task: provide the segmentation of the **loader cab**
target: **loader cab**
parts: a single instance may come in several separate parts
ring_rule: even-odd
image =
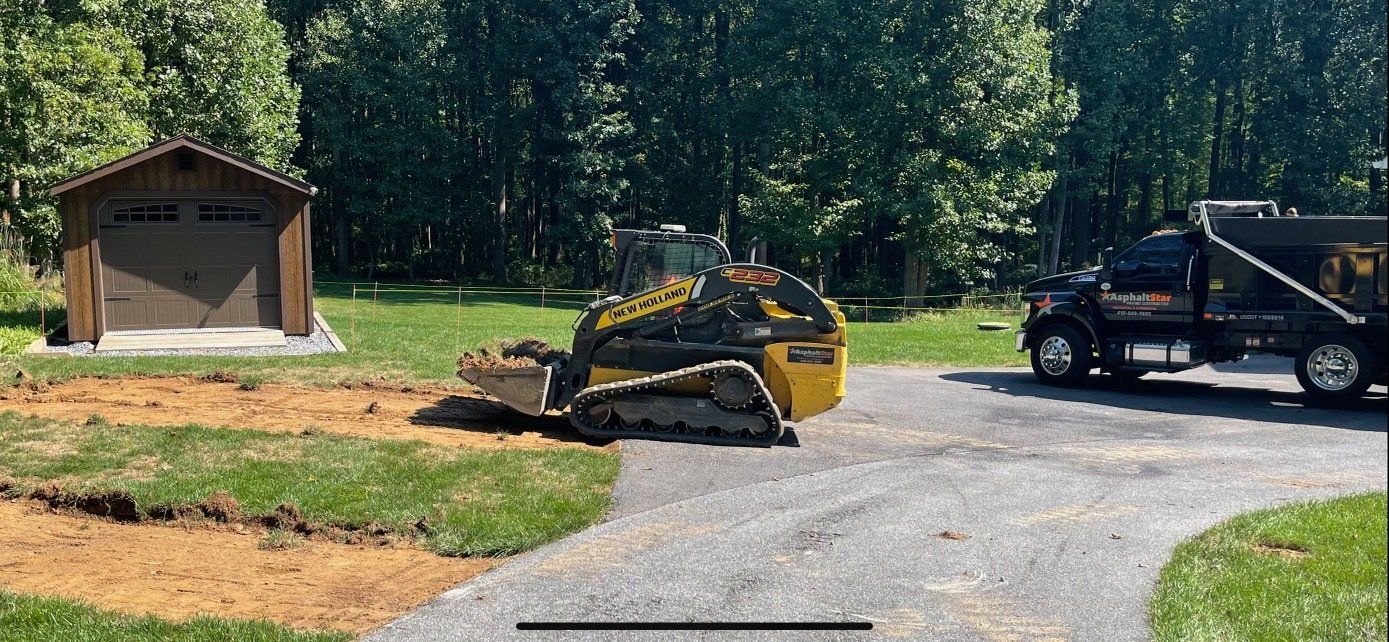
[[[1193,232],[1166,232],[1152,235],[1140,241],[1120,254],[1104,267],[1098,300],[1105,321],[1118,331],[1126,333],[1178,334],[1189,328],[1193,322],[1198,303],[1194,284],[1199,284],[1199,263],[1200,234]]]
[[[620,229],[613,232],[612,239],[617,259],[608,289],[609,294],[625,297],[662,286],[713,267],[730,263],[732,259],[727,247],[716,237],[673,230],[649,231]]]

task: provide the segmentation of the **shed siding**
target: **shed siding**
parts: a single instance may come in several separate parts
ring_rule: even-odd
[[[99,314],[101,293],[97,265],[101,254],[91,207],[107,193],[129,191],[251,191],[268,193],[279,210],[280,293],[282,328],[286,334],[307,334],[312,331],[311,278],[308,250],[308,196],[283,185],[196,150],[184,147],[175,149],[118,172],[76,187],[60,195],[64,232],[64,263],[68,312],[69,340],[94,340],[104,332]],[[192,150],[198,157],[193,171],[175,171],[174,154]]]

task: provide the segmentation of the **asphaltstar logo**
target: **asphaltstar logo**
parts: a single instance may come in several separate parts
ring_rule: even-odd
[[[1169,305],[1173,299],[1172,294],[1147,292],[1139,293],[1122,293],[1107,291],[1101,295],[1102,301],[1129,305]]]

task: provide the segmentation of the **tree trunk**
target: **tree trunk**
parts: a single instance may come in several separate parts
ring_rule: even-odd
[[[495,199],[492,261],[491,266],[492,278],[498,282],[506,282],[506,262],[507,218],[506,151],[494,139],[494,158],[492,170],[492,192]]]
[[[903,275],[903,293],[906,307],[924,307],[924,296],[929,277],[929,270],[916,254],[908,248],[905,253]]]
[[[336,268],[339,274],[343,276],[349,275],[351,271],[351,256],[350,252],[351,238],[351,224],[350,215],[346,212],[345,208],[337,207],[334,212],[333,220],[336,237]]]

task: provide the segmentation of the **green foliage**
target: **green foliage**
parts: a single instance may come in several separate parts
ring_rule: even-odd
[[[1386,494],[1381,491],[1326,500],[1301,503],[1239,515],[1179,545],[1160,574],[1150,608],[1156,640],[1383,640],[1386,634]]]
[[[566,288],[573,282],[573,268],[566,265],[555,265],[547,266],[519,260],[515,260],[507,264],[507,279],[509,283],[522,286],[533,287]]]
[[[40,242],[33,248],[42,256],[51,256],[59,234],[59,220],[45,189],[55,182],[130,152],[148,140],[149,130],[142,117],[149,101],[143,86],[139,44],[120,30],[102,22],[100,14],[111,6],[102,2],[81,3],[58,11],[34,0],[22,0],[0,9],[0,181],[0,208],[5,210],[17,231]]]
[[[172,642],[244,641],[267,642],[345,642],[353,638],[346,633],[296,631],[267,621],[231,620],[204,615],[182,622],[172,622],[149,616],[136,616],[98,609],[84,603],[63,598],[31,596],[0,590],[0,637],[10,642],[38,642],[61,639],[76,642],[136,642],[149,641]]]
[[[283,27],[269,17],[261,0],[134,0],[121,3],[119,11],[112,12],[112,21],[138,43],[144,55],[144,87],[150,104],[144,116],[156,139],[188,133],[277,169],[290,170],[289,158],[300,142],[296,129],[299,91],[287,75],[288,50]]]
[[[188,132],[277,168],[290,170],[290,156],[300,141],[296,128],[299,93],[287,75],[288,49],[281,26],[269,18],[259,0],[86,0],[52,3],[35,0],[13,0],[0,9],[0,188],[0,205],[17,231],[30,241],[29,251],[40,259],[56,260],[60,223],[48,188],[59,181],[129,153],[156,139]]]

